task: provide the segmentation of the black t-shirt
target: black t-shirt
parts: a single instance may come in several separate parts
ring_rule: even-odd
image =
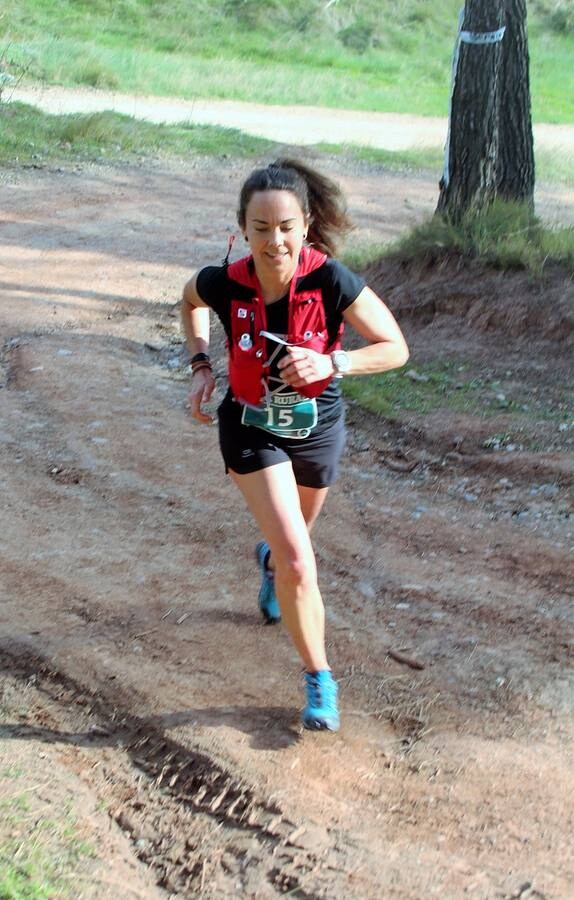
[[[330,344],[336,337],[345,311],[357,298],[365,286],[365,281],[337,260],[328,259],[323,265],[298,279],[297,292],[321,287]],[[231,339],[231,299],[238,299],[238,285],[229,278],[226,266],[209,266],[199,271],[196,282],[196,288],[200,297],[216,314],[224,327],[227,337]],[[338,379],[333,379],[317,400],[320,425],[327,425],[341,414],[341,397]],[[288,295],[266,306],[267,330],[285,338],[288,328]],[[268,347],[270,355],[277,345]],[[281,357],[278,353],[274,363]],[[242,293],[246,288],[239,287]],[[272,369],[270,375],[276,374]]]

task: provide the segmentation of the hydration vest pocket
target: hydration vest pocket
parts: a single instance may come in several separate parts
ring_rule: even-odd
[[[324,306],[322,300],[322,293],[320,289],[300,292],[294,296],[290,312],[289,333],[290,342],[297,344],[305,343],[318,335],[326,335],[327,326]]]
[[[262,381],[263,369],[263,350],[261,341],[258,335],[257,312],[255,304],[250,302],[231,300],[231,339],[229,343],[229,380],[232,392],[236,400],[253,405],[258,405],[264,392]]]
[[[255,347],[240,349],[236,346],[234,350],[234,357],[233,364],[229,368],[229,382],[235,399],[253,405],[258,405],[264,393],[264,388],[262,382],[262,366]]]

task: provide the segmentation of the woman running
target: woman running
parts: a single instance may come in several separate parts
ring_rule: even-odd
[[[336,243],[351,227],[342,193],[335,183],[295,159],[281,159],[253,172],[241,187],[237,220],[251,253],[236,262],[202,268],[184,287],[182,317],[191,358],[192,376],[189,402],[192,414],[201,424],[213,421],[201,408],[210,399],[215,386],[209,354],[209,309],[213,309],[223,324],[228,340],[230,386],[218,410],[220,445],[227,472],[239,488],[264,537],[255,548],[261,576],[258,604],[266,623],[283,620],[305,668],[306,701],[301,720],[307,729],[339,729],[337,689],[326,655],[324,629],[325,617],[310,534],[336,476],[345,441],[344,413],[339,379],[386,371],[403,365],[408,359],[407,345],[391,312],[361,278],[334,259]],[[355,330],[366,344],[349,352],[340,348],[345,323]]]

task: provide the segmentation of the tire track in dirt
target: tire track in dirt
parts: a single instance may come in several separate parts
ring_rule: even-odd
[[[117,705],[118,691],[111,698],[100,684],[96,691],[89,691],[27,648],[12,641],[0,647],[0,666],[3,674],[33,686],[37,699],[31,723],[2,726],[3,737],[23,737],[62,744],[61,758],[109,800],[109,815],[131,836],[136,857],[155,870],[158,886],[177,894],[210,896],[239,889],[238,882],[270,886],[274,895],[288,893],[301,898],[328,897],[331,890],[342,890],[349,873],[344,843],[308,823],[289,819],[279,803],[258,796],[255,790],[207,754],[180,744],[149,722],[139,720]],[[107,750],[96,762],[76,747]],[[103,764],[106,773],[98,771]]]

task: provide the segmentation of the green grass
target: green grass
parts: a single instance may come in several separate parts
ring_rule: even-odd
[[[353,379],[343,379],[344,394],[372,412],[390,418],[397,418],[405,411],[424,414],[438,408],[447,408],[453,411],[475,413],[483,408],[481,401],[483,386],[472,379],[466,380],[451,363],[437,363],[425,365],[407,366],[400,370]],[[416,381],[409,377],[409,371],[424,380]]]
[[[423,415],[437,409],[441,409],[488,418],[502,413],[519,417],[529,414],[541,420],[560,421],[574,413],[570,397],[565,397],[553,406],[543,400],[534,400],[526,390],[520,395],[513,386],[514,396],[510,397],[500,381],[481,376],[477,377],[470,374],[468,364],[451,361],[411,365],[387,373],[344,379],[342,384],[345,395],[373,413],[389,419],[401,418],[405,412]]]
[[[558,150],[535,151],[535,168],[537,181],[566,184],[571,185],[574,181],[574,157],[566,152]]]
[[[145,156],[189,158],[198,154],[209,155],[226,154],[238,157],[251,157],[270,151],[274,146],[271,142],[246,135],[236,130],[211,126],[188,125],[166,126],[143,122],[116,113],[106,112],[84,115],[53,116],[44,114],[33,107],[18,103],[0,105],[0,163],[41,163],[51,160],[90,160],[103,158],[113,161]]]
[[[144,93],[206,98],[215,97],[284,104],[316,104],[325,106],[438,115],[446,115],[450,85],[450,66],[460,0],[444,0],[439,5],[425,0],[363,0],[327,4],[324,0],[139,0],[60,0],[56,7],[51,0],[4,0],[0,20],[0,50],[12,75],[24,70],[33,78],[70,85],[85,85]],[[531,7],[530,43],[533,110],[536,121],[574,122],[574,31],[553,18],[553,11],[539,3]]]
[[[50,160],[107,159],[120,160],[136,156],[189,158],[193,154],[211,155],[224,154],[248,158],[274,155],[276,146],[274,142],[250,136],[238,130],[213,126],[187,125],[156,125],[111,112],[82,115],[55,116],[43,113],[31,106],[18,103],[0,104],[0,163],[39,163]],[[420,172],[434,172],[438,178],[442,169],[443,155],[441,150],[434,148],[416,148],[411,150],[391,151],[345,145],[317,144],[316,150],[330,156],[339,156],[380,166],[386,170],[405,173]],[[574,179],[574,159],[562,153],[543,152],[536,156],[537,177],[541,180],[557,183],[572,183]],[[361,268],[364,250],[356,250],[358,261],[352,265]]]
[[[458,225],[438,216],[434,216],[413,229],[394,244],[386,249],[386,253],[405,260],[431,263],[452,254],[472,259],[479,259],[483,264],[505,270],[524,269],[539,277],[549,264],[559,264],[574,271],[574,227],[553,228],[545,226],[525,207],[520,204],[498,200],[486,209],[478,212],[470,210]]]
[[[331,144],[322,142],[314,146],[320,151],[332,155],[343,155],[350,159],[373,164],[395,171],[407,173],[429,171],[442,172],[444,157],[444,152],[440,148],[432,147],[418,147],[394,151],[370,147],[363,147],[350,144]],[[574,174],[574,162],[572,162],[572,171]]]
[[[349,144],[335,144],[321,143],[316,145],[317,149],[330,155],[343,155],[350,159],[382,166],[391,171],[406,173],[418,173],[435,172],[438,181],[443,168],[444,151],[436,147],[423,147],[394,151],[370,147],[362,147]],[[557,184],[572,184],[574,180],[574,157],[561,150],[540,150],[535,153],[536,175],[537,181],[551,182]]]
[[[561,227],[545,226],[526,208],[519,204],[498,200],[485,210],[468,212],[459,224],[455,224],[437,215],[430,217],[391,243],[350,244],[341,255],[342,261],[351,268],[361,271],[385,257],[410,263],[431,265],[449,257],[460,257],[502,270],[527,270],[534,278],[541,278],[548,267],[558,265],[574,273],[574,227]]]
[[[65,810],[61,818],[56,821],[31,811],[28,796],[20,794],[2,802],[0,808],[4,829],[11,834],[0,843],[0,900],[46,900],[50,898],[76,895],[78,875],[77,871],[78,863],[94,856],[93,848],[77,836],[77,824],[70,812]]]

